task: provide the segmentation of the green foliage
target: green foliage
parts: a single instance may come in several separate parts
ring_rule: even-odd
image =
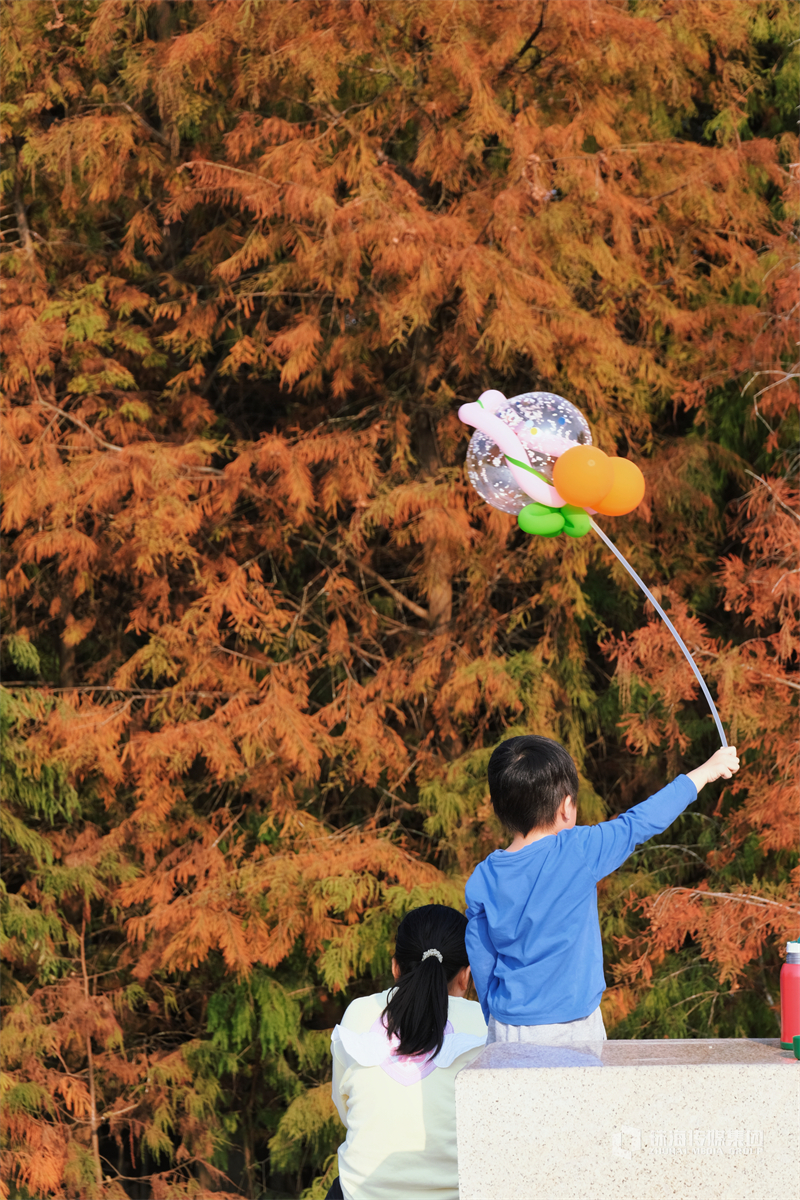
[[[331,1098],[330,1085],[324,1084],[305,1091],[290,1104],[279,1125],[277,1132],[270,1142],[270,1152],[278,1169],[285,1171],[299,1171],[310,1156],[313,1162],[320,1163],[334,1152],[342,1138],[342,1127]]]

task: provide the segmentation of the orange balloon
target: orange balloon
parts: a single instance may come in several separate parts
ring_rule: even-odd
[[[629,459],[614,457],[609,459],[613,472],[613,483],[609,491],[596,506],[597,511],[605,515],[623,515],[633,510],[642,500],[645,490],[645,479],[640,469]]]
[[[564,452],[556,461],[553,470],[553,485],[566,502],[575,506],[598,508],[598,502],[612,489],[614,477],[610,459],[597,446],[577,445]]]

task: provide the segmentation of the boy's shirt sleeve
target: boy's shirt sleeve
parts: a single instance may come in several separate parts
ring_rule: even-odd
[[[666,787],[613,820],[584,828],[580,844],[589,871],[596,880],[600,880],[620,866],[636,847],[667,828],[697,796],[697,788],[687,776],[680,775]]]
[[[488,1007],[488,994],[489,984],[495,972],[497,960],[497,954],[490,937],[487,918],[483,905],[474,893],[477,889],[470,887],[475,875],[467,883],[466,896],[468,904],[466,913],[468,920],[466,935],[466,949],[476,990],[485,1019],[488,1023],[491,1014]]]

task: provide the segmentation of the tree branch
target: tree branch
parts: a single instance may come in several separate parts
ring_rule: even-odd
[[[142,116],[127,103],[119,100],[118,104],[132,115],[137,122],[158,141],[167,148],[169,145],[169,141],[167,137],[148,123]]]
[[[775,907],[795,914],[800,912],[800,908],[756,895],[719,892],[687,888],[670,888],[660,894],[656,899],[654,909],[658,907],[675,895],[683,895],[690,899],[718,899],[742,903],[760,908]]]
[[[277,189],[280,186],[272,180],[256,173],[238,168],[223,162],[216,162],[204,159],[194,159],[185,163],[178,167],[176,173],[199,166],[205,166],[220,170],[225,170],[244,177],[250,178]],[[201,187],[206,185],[197,185]]]
[[[36,394],[37,401],[41,406],[66,419],[74,425],[84,430],[100,445],[104,448],[122,454],[123,448],[106,441],[80,418],[44,400],[32,372],[30,377],[32,387]]]
[[[771,494],[776,503],[780,506],[790,515],[796,520],[800,521],[800,515],[786,504],[775,494],[774,490],[764,478],[747,469],[744,473],[749,476],[764,486]]]
[[[538,37],[544,26],[544,21],[549,0],[543,0],[542,7],[538,24],[521,49],[516,56],[512,59],[502,68],[497,77],[499,79],[509,72],[514,65],[526,54]]]
[[[405,607],[415,615],[427,622],[429,621],[429,611],[412,601],[392,585],[386,578],[363,562],[345,551],[344,556],[348,561],[374,579],[400,604]]]

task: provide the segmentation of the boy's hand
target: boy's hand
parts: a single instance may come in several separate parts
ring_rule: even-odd
[[[725,747],[719,749],[701,766],[687,773],[688,778],[694,783],[699,794],[703,786],[720,778],[728,779],[739,770],[740,763],[735,747]]]

